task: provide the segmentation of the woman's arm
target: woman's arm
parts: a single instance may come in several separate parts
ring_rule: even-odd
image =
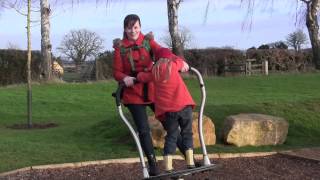
[[[177,56],[175,56],[175,58],[171,60],[172,66],[172,67],[175,68],[173,69],[178,71],[182,69],[184,64],[184,60],[181,58]]]
[[[150,72],[140,72],[139,74],[138,72],[137,79],[138,81],[144,83],[146,83],[152,81],[152,73]]]
[[[121,60],[120,48],[116,47],[115,48],[113,62],[113,75],[115,79],[115,80],[120,81],[122,81],[127,75],[128,77],[128,75],[124,73],[124,67],[122,59]]]

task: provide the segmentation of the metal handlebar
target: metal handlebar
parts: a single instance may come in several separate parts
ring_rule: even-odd
[[[203,79],[201,73],[196,69],[192,67],[190,67],[189,70],[190,71],[194,72],[196,74],[200,84],[201,94],[202,97],[201,102],[200,109],[198,115],[198,127],[199,137],[201,145],[201,147],[203,154],[203,164],[206,166],[211,164],[209,157],[208,157],[206,148],[203,133],[203,117],[204,107],[206,99],[206,93]]]
[[[121,94],[124,88],[125,87],[126,87],[125,83],[123,82],[124,81],[120,82],[116,91],[117,92],[112,93],[112,96],[115,97],[117,107],[118,106],[122,105],[121,104]],[[136,78],[134,81],[134,85],[135,84],[139,82]]]
[[[112,93],[112,96],[116,98],[115,99],[117,107],[121,105],[121,93],[125,85],[123,84],[125,83],[119,83],[118,87],[116,91],[117,92]]]

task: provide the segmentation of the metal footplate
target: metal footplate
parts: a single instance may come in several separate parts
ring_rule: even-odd
[[[180,170],[178,171],[174,171],[170,173],[165,173],[155,176],[151,176],[148,178],[144,178],[144,180],[160,179],[164,178],[179,179],[183,177],[184,176],[191,175],[197,173],[203,172],[211,170],[218,168],[222,167],[221,166],[220,164],[210,164],[212,165],[201,166],[196,168]]]

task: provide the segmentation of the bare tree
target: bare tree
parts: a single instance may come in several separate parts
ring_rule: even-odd
[[[7,45],[7,49],[16,50],[17,50],[21,49],[18,44],[12,43],[13,42],[8,42]]]
[[[103,48],[103,39],[100,37],[95,33],[85,29],[80,29],[82,30],[73,30],[66,34],[63,39],[60,46],[57,49],[68,58],[74,61],[77,67],[77,68],[90,57],[96,57],[100,52]]]
[[[44,80],[49,81],[51,80],[52,70],[51,50],[50,35],[50,8],[48,0],[34,0],[30,2],[33,6],[36,6],[36,3],[40,3],[35,8],[29,7],[32,8],[30,12],[39,12],[40,10],[41,18],[40,22],[41,26],[41,59],[42,61],[41,66],[42,76]],[[20,10],[27,6],[27,2],[23,0],[1,0],[0,2],[0,6],[8,9],[12,9],[16,10],[19,14],[26,16],[27,16],[27,14],[21,11],[23,10]],[[39,22],[36,20],[31,20],[30,18],[30,22]]]
[[[50,8],[48,0],[40,0],[41,23],[41,54],[42,64],[41,62],[42,70],[42,78],[47,81],[50,81],[52,78],[52,56],[51,58],[52,50],[52,46],[50,42]]]
[[[27,2],[28,6],[27,11],[27,52],[28,50],[27,57],[27,75],[28,93],[27,91],[28,96],[27,101],[28,105],[28,127],[31,128],[32,128],[32,94],[31,77],[31,25],[30,27],[31,21],[31,17],[30,19],[31,13],[31,0],[28,0]]]
[[[28,1],[18,0],[13,1],[11,0],[1,0],[0,3],[1,8],[9,9],[13,9],[20,14],[24,16],[27,16],[27,12],[23,12],[21,9],[28,7]]]
[[[31,81],[32,83],[31,74],[31,55],[32,57],[31,48],[31,10],[31,4],[32,4],[31,0],[24,1],[20,1],[16,0],[17,1],[2,0],[0,3],[1,7],[15,10],[20,14],[27,17],[26,18],[27,26],[26,25],[27,33],[27,71],[26,69],[27,75],[27,122],[28,128],[32,128],[32,88]],[[22,9],[26,9],[24,8],[27,7],[27,11],[23,13]]]
[[[309,34],[309,38],[311,42],[313,54],[313,60],[315,64],[317,69],[320,69],[320,45],[319,28],[319,24],[318,17],[320,5],[320,0],[300,0],[305,3],[306,7],[307,7],[305,17],[306,15],[306,25],[308,29]]]
[[[183,0],[167,0],[168,19],[169,29],[170,34],[172,43],[172,50],[176,55],[184,57],[183,56],[183,46],[181,43],[179,32],[178,23],[178,14],[179,6],[182,1]]]
[[[296,31],[289,34],[286,39],[288,45],[294,48],[296,52],[300,51],[302,46],[302,45],[307,43],[307,37],[305,33],[300,29],[296,30]]]
[[[178,32],[179,36],[180,43],[184,49],[190,48],[192,40],[194,39],[194,37],[189,29],[185,27],[181,26],[179,29],[181,30]],[[164,44],[170,48],[172,48],[172,42],[171,37],[169,32],[167,32],[161,39]]]
[[[319,26],[319,22],[318,17],[320,9],[320,0],[296,0],[297,5],[297,7],[299,2],[302,2],[305,6],[305,11],[301,11],[297,11],[297,15],[300,12],[304,17],[306,25],[308,30],[309,38],[311,43],[313,55],[313,60],[316,68],[320,70],[320,47]],[[255,2],[259,0],[241,0],[239,1],[243,4],[247,3],[248,14],[252,15],[254,13],[252,13],[255,7]],[[272,2],[274,1],[272,0],[268,0]],[[267,2],[269,1],[265,1],[263,2]],[[248,16],[251,17],[253,16]],[[250,23],[252,22],[251,20]]]

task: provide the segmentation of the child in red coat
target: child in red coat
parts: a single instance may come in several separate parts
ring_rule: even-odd
[[[173,171],[172,162],[172,156],[176,151],[176,144],[179,133],[181,134],[188,168],[194,168],[193,150],[192,127],[192,110],[195,104],[179,72],[184,72],[188,70],[189,66],[184,60],[179,57],[174,55],[168,48],[161,48],[156,51],[155,56],[156,63],[154,65],[152,69],[152,76],[142,75],[137,77],[139,81],[148,81],[151,77],[155,86],[155,101],[154,99],[155,107],[155,115],[162,123],[167,133],[164,146],[164,159],[166,171]]]

